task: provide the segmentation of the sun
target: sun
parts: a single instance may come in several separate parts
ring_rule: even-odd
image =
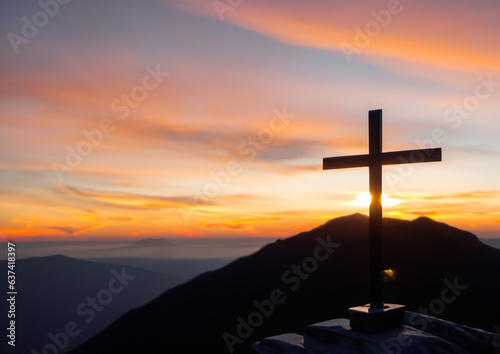
[[[348,205],[355,206],[367,207],[370,205],[371,201],[371,195],[369,192],[365,192],[354,197],[355,199],[352,201],[347,203]],[[402,200],[397,198],[389,198],[386,194],[382,194],[382,205],[387,207],[388,206],[392,206],[398,204],[402,202]]]

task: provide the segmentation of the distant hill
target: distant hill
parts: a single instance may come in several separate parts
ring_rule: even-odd
[[[72,353],[230,353],[251,353],[250,344],[265,337],[288,332],[303,333],[305,326],[332,318],[347,317],[347,308],[368,302],[368,217],[358,214],[332,220],[313,230],[268,245],[252,255],[241,258],[216,271],[205,273],[184,284],[171,289],[142,307],[131,311]],[[500,324],[500,251],[483,244],[472,234],[426,218],[410,221],[384,219],[383,261],[385,267],[395,270],[396,279],[385,284],[385,302],[404,303],[409,311],[422,312],[455,322],[490,331]]]
[[[185,282],[202,273],[220,268],[232,262],[237,257],[231,258],[211,258],[203,259],[183,258],[179,259],[175,258],[168,259],[154,258],[123,257],[119,258],[92,258],[87,260],[98,262],[116,264],[124,264],[133,266],[147,270],[164,273],[170,275],[172,279],[177,279],[181,283]]]
[[[487,245],[491,246],[492,247],[496,247],[494,248],[500,249],[500,238],[491,238],[485,239],[487,238],[482,238],[481,241]]]
[[[164,238],[145,238],[147,239],[143,239],[133,242],[133,244],[129,247],[137,247],[135,246],[142,247],[175,247],[177,246],[170,241]]]
[[[49,347],[55,345],[49,336],[50,332],[61,346],[57,349],[59,353],[63,353],[86,340],[103,329],[128,310],[142,305],[179,283],[176,279],[162,273],[147,271],[136,267],[92,262],[61,256],[51,256],[18,260],[15,267],[16,277],[16,340],[16,347],[7,346],[4,334],[1,343],[1,353],[32,353],[32,348],[42,354],[44,346],[49,345],[45,352],[53,353]],[[75,323],[81,332],[65,341],[65,328],[71,321]],[[5,331],[7,327],[6,302],[4,298],[1,305],[0,325]],[[6,261],[0,261],[0,269],[7,270]]]

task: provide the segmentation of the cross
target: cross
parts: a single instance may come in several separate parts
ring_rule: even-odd
[[[381,256],[382,220],[382,205],[381,201],[382,191],[382,165],[441,161],[442,157],[441,148],[411,150],[388,152],[382,152],[382,110],[369,110],[369,154],[338,157],[329,157],[323,159],[323,170],[332,169],[364,167],[369,167],[369,189],[371,196],[371,202],[369,212],[369,254],[370,276],[370,309],[384,309],[383,294],[383,286]]]

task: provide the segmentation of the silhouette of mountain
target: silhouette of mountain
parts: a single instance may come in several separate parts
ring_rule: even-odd
[[[15,347],[8,346],[4,336],[1,345],[1,352],[32,353],[32,349],[39,353],[55,353],[54,347],[43,352],[43,346],[54,346],[58,353],[63,353],[91,337],[113,322],[121,315],[131,309],[143,305],[169,288],[180,283],[176,279],[162,273],[147,271],[136,267],[84,261],[63,256],[50,256],[17,260],[15,270],[17,276],[16,281],[16,337]],[[72,337],[65,334],[68,323],[75,323],[77,327],[69,332],[78,334]],[[5,314],[0,321],[2,329],[8,328],[8,319]],[[0,261],[0,269],[7,269],[6,261]],[[2,313],[6,314],[4,307],[5,300],[2,301]]]
[[[142,239],[135,242],[130,246],[132,247],[175,247],[177,246],[170,241],[164,238],[145,238],[147,239]]]
[[[335,318],[348,317],[347,308],[368,302],[368,218],[360,213],[331,220],[318,228],[267,245],[252,255],[241,258],[218,270],[205,273],[184,284],[171,289],[144,306],[129,312],[102,332],[78,348],[73,353],[204,353],[250,353],[252,343],[266,337],[288,332],[302,333],[307,325]],[[385,267],[394,270],[385,286],[385,302],[404,303],[409,311],[420,312],[491,332],[500,322],[500,251],[483,244],[472,234],[426,218],[411,221],[384,219],[383,262]]]

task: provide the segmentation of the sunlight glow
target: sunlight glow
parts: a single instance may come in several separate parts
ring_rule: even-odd
[[[352,206],[356,206],[367,207],[370,205],[371,201],[371,196],[369,192],[367,192],[357,195],[353,201],[346,203],[347,204]],[[382,205],[385,206],[391,206],[396,205],[402,202],[402,200],[397,198],[389,198],[386,194],[382,194]]]
[[[384,282],[387,282],[396,280],[397,276],[397,272],[395,270],[391,269],[386,269],[381,272]]]

